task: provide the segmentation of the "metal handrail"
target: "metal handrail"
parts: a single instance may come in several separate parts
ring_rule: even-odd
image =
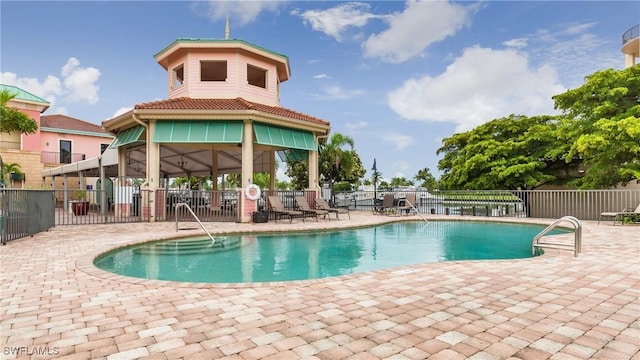
[[[579,220],[572,216],[565,216],[559,219],[558,219],[548,226],[534,237],[532,241],[532,255],[535,255],[535,247],[547,247],[559,249],[572,250],[574,251],[574,257],[577,257],[581,251],[582,231],[582,226]],[[574,229],[574,244],[573,246],[565,244],[548,242],[540,242],[541,238],[563,221],[566,221],[573,225]]]
[[[212,246],[215,242],[215,240],[213,237],[204,226],[197,216],[192,210],[187,203],[182,202],[180,203],[176,203],[175,206],[176,209],[175,214],[176,228],[176,232],[178,232],[178,213],[177,209],[183,206],[187,208],[187,209],[212,241]]]
[[[415,206],[415,205],[410,202],[411,201],[405,200],[418,215],[427,223],[429,223],[429,222],[420,212]]]

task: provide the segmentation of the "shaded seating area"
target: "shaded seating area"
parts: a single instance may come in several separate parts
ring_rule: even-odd
[[[634,210],[631,208],[626,208],[619,212],[605,212],[601,213],[598,220],[598,225],[603,218],[612,218],[614,227],[616,223],[619,219],[623,226],[625,217],[633,215],[637,215],[640,216],[640,204],[638,207]]]
[[[322,215],[326,219],[329,212],[327,210],[315,209],[311,208],[311,207],[304,196],[295,196],[295,200],[299,210],[303,212],[305,216],[311,216],[315,217],[318,222],[319,220],[319,216]]]
[[[301,217],[304,223],[304,214],[302,211],[292,210],[286,209],[278,196],[268,196],[268,203],[269,211],[274,214],[274,219],[275,217],[276,222],[284,216],[288,217],[291,223],[294,217]]]
[[[318,209],[327,211],[330,213],[335,213],[336,215],[336,219],[339,219],[339,214],[347,214],[350,220],[349,208],[340,208],[332,207],[322,198],[316,198],[315,201],[316,206]]]

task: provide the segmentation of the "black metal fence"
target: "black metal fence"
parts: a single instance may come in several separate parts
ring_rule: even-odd
[[[3,244],[11,240],[35,234],[57,225],[69,225],[156,221],[173,221],[177,218],[182,221],[193,221],[187,209],[175,207],[179,203],[187,203],[202,222],[239,222],[238,202],[240,194],[234,190],[217,191],[207,190],[158,190],[154,193],[135,186],[121,186],[108,190],[40,190],[0,189],[0,238]],[[544,190],[510,191],[411,191],[416,194],[416,208],[423,214],[466,215],[500,217],[529,217],[554,219],[569,215],[582,220],[598,220],[601,213],[635,209],[640,205],[640,189],[622,190]],[[348,207],[353,210],[372,211],[385,193],[392,193],[396,200],[406,197],[407,191],[402,192],[378,191],[375,196],[373,192],[338,192],[331,200],[335,206]],[[313,194],[302,191],[273,191],[267,190],[258,202],[258,210],[267,210],[264,199],[269,195],[277,195],[286,208],[296,208],[295,196],[304,196],[312,200]],[[154,207],[156,219],[152,219],[152,206]]]
[[[54,226],[53,207],[54,200],[53,191],[43,190],[28,190],[0,189],[0,239],[3,245],[9,241],[28,236],[44,231]]]
[[[628,189],[624,190],[529,190],[507,191],[503,190],[489,191],[481,190],[451,191],[376,191],[375,196],[379,200],[374,200],[374,191],[347,192],[337,193],[332,200],[339,206],[348,206],[354,210],[373,210],[375,201],[379,202],[386,193],[393,193],[395,200],[405,198],[407,193],[416,193],[416,207],[421,213],[428,214],[461,215],[511,217],[529,217],[555,219],[565,216],[573,216],[581,220],[597,220],[602,212],[614,212],[629,208],[634,209],[640,204],[640,189]]]

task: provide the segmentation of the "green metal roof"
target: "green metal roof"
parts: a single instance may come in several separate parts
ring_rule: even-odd
[[[212,121],[198,120],[192,121],[170,120],[168,121],[158,121],[153,135],[153,142],[160,143],[241,143],[243,134],[243,121]]]
[[[319,149],[313,133],[307,131],[278,127],[270,125],[258,123],[254,123],[253,126],[256,138],[256,142],[259,144],[282,147],[292,149],[311,150],[315,151]]]
[[[178,38],[170,44],[153,56],[156,58],[172,47],[176,43],[216,43],[243,44],[261,51],[283,58],[284,61],[289,62],[287,56],[273,51],[257,45],[250,43],[244,40],[238,39],[218,39],[196,38]]]
[[[50,102],[47,101],[20,88],[15,86],[10,85],[0,84],[0,90],[5,90],[16,95],[14,99],[20,100],[39,103],[46,105],[50,105]]]
[[[139,141],[140,137],[144,131],[144,128],[141,124],[136,126],[128,129],[118,134],[114,140],[110,145],[109,148],[117,148],[117,147],[133,143]]]

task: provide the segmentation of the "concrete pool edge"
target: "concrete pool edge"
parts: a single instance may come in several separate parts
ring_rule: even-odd
[[[203,235],[199,232],[175,236],[166,235],[159,237],[151,237],[128,242],[119,242],[110,247],[93,252],[77,259],[75,263],[75,268],[87,274],[106,280],[138,285],[201,289],[220,288],[248,288],[294,286],[307,286],[334,281],[341,281],[379,274],[387,274],[391,276],[404,270],[414,272],[420,272],[422,268],[438,265],[467,263],[474,262],[483,262],[489,264],[504,262],[522,261],[551,258],[551,252],[545,251],[540,255],[525,258],[511,259],[469,260],[445,261],[429,263],[419,263],[356,273],[336,276],[313,279],[266,282],[231,283],[184,282],[131,277],[114,273],[99,268],[93,264],[98,257],[121,248],[149,242],[198,237]],[[259,233],[263,234],[286,233],[293,232],[300,233],[316,231],[326,231],[362,228],[392,223],[411,221],[419,222],[424,221],[413,217],[394,217],[375,215],[380,220],[370,224],[362,224],[342,226],[334,226],[303,230],[296,228],[286,231],[279,229],[257,229],[253,231],[239,230],[235,232],[208,230],[213,236],[247,234]],[[508,218],[476,217],[464,217],[453,219],[449,216],[431,220],[435,222],[440,221],[459,221],[513,223],[546,226],[553,220],[541,219],[532,219]]]

